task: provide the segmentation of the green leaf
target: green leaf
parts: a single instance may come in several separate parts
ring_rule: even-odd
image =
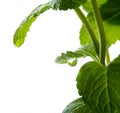
[[[103,19],[103,23],[105,28],[106,37],[106,41],[109,46],[113,44],[118,40],[120,40],[120,31],[119,33],[120,25],[120,6],[119,8],[120,4],[120,0],[114,0],[114,3],[113,0],[99,0],[98,3],[98,4],[100,7],[100,11]],[[84,27],[82,27],[80,33],[80,41],[82,45],[85,44],[87,44],[91,42],[90,37],[86,31]],[[98,38],[98,31],[97,29],[95,20],[92,13],[89,13],[87,17],[88,20],[93,28],[96,35]],[[89,10],[88,12],[90,12],[93,10],[90,7],[90,0],[89,0],[83,5],[87,5],[85,6],[89,7],[84,9]]]
[[[55,10],[59,9],[60,10],[64,10],[73,9],[80,6],[82,4],[86,2],[88,0],[51,0],[51,8],[55,9]]]
[[[72,102],[66,107],[62,113],[97,113],[99,112],[94,112],[83,100],[82,98],[79,98],[77,99]]]
[[[40,5],[31,12],[29,16],[27,16],[23,22],[21,24],[16,31],[14,36],[14,40],[13,41],[16,46],[19,47],[23,44],[26,36],[27,36],[27,32],[29,31],[30,27],[32,24],[37,18],[40,14],[46,11],[50,8],[50,3],[46,3],[48,4]]]
[[[106,67],[105,67],[97,62],[89,62],[82,66],[80,70],[76,80],[77,80],[77,87],[80,95],[82,95],[84,100],[91,108],[99,111],[103,113],[120,113],[120,56],[119,56]]]
[[[120,29],[120,20],[119,22],[120,18],[120,12],[116,13],[118,14],[113,15],[107,19],[103,21],[104,26],[106,35],[106,42],[108,46],[109,44],[109,46],[113,44],[118,40],[120,40],[120,31],[119,33]],[[80,41],[81,45],[87,44],[91,43],[90,37],[85,28],[84,27],[83,25],[80,31]],[[96,25],[96,23],[94,17],[92,13],[89,13],[87,17],[87,18],[91,25],[94,30],[95,33],[98,38],[98,31]]]
[[[120,12],[120,0],[114,0],[114,3],[113,0],[97,0],[98,6],[100,9],[100,11],[102,15],[103,19],[107,19],[112,16],[119,12]],[[86,0],[88,1],[84,4],[82,4],[83,7],[85,11],[89,12],[88,13],[92,12],[92,8],[91,1],[90,0]]]
[[[91,0],[87,0],[87,2],[86,3],[82,5],[84,10],[89,13],[92,12]],[[109,0],[97,0],[98,6],[99,7],[108,1]]]
[[[80,38],[80,44],[83,45],[88,44],[92,42],[90,37],[87,31],[84,26],[83,24],[82,27],[80,30],[80,35],[79,40]],[[93,15],[90,13],[89,13],[87,17],[88,20],[94,30],[95,34],[97,34],[97,32],[96,27],[97,29]]]
[[[77,62],[76,61],[77,58],[85,57],[89,56],[93,58],[93,60],[97,61],[99,59],[97,59],[93,44],[87,44],[85,45],[73,52],[71,51],[67,51],[66,53],[62,53],[61,56],[58,56],[55,61],[57,62],[55,63],[62,64],[66,64],[66,63],[70,64],[70,60],[73,59],[75,59],[72,61],[74,61],[72,65],[74,65],[72,66],[76,65]]]
[[[75,60],[74,58],[72,62],[69,61],[68,64],[73,67],[74,66],[77,64],[77,59],[75,57]]]
[[[114,3],[113,0],[108,0],[108,2],[107,2],[100,7],[100,9],[103,19],[105,20],[115,16],[116,15],[120,12],[120,0],[114,0]]]

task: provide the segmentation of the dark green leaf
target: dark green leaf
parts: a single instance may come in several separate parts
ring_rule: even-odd
[[[120,113],[120,56],[118,57],[106,67],[105,67],[100,64],[96,62],[89,62],[82,66],[77,77],[77,87],[80,95],[82,95],[85,102],[91,106],[91,108],[99,111],[103,113]]]
[[[114,15],[116,15],[116,13],[120,12],[120,0],[114,0],[114,3],[113,0],[97,0],[98,6],[100,9],[100,11],[102,15],[103,19],[108,19],[110,16],[110,18]],[[82,5],[85,11],[89,12],[88,13],[92,12],[91,0],[90,2],[90,0],[86,0],[88,1],[86,3]]]
[[[14,44],[18,47],[20,47],[24,42],[26,35],[27,37],[27,32],[28,32],[30,27],[32,24],[37,18],[40,14],[44,12],[50,8],[50,3],[46,3],[48,4],[40,5],[32,11],[28,17],[26,17],[26,18],[21,24],[16,31],[14,37]]]
[[[114,3],[113,0],[108,0],[108,2],[107,2],[100,7],[100,9],[103,19],[105,20],[118,15],[119,12],[120,14],[120,0],[114,0]]]
[[[120,31],[119,33],[120,29],[120,12],[118,12],[118,13],[114,15],[103,21],[104,26],[106,35],[106,42],[109,46],[113,44],[118,40],[120,40]],[[84,27],[83,25],[80,31],[80,41],[81,45],[82,45],[86,44],[91,43],[90,37],[85,28]],[[91,25],[94,30],[95,33],[98,38],[98,31],[96,25],[95,20],[92,13],[89,13],[87,17],[89,22],[90,22]]]
[[[80,99],[77,99],[72,102],[66,107],[62,113],[97,113],[99,112],[95,112],[86,104],[85,103],[82,98],[78,98]]]
[[[83,46],[77,50],[73,52],[71,51],[67,51],[66,53],[62,53],[61,56],[58,56],[55,61],[57,62],[55,63],[64,64],[69,63],[67,64],[71,63],[69,61],[72,59],[76,60],[74,59],[78,58],[85,57],[89,56],[93,58],[93,60],[94,60],[98,61],[97,60],[96,54],[94,49],[93,44],[88,44]],[[78,62],[74,61],[73,64],[74,65]]]
[[[56,9],[63,10],[73,9],[77,7],[78,7],[82,4],[86,2],[88,0],[51,0],[51,8],[55,9],[58,10]]]

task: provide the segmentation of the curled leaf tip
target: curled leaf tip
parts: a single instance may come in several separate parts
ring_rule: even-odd
[[[32,25],[32,24],[37,18],[40,14],[48,10],[49,8],[50,10],[50,2],[47,3],[42,5],[40,5],[31,12],[24,20],[20,25],[16,31],[14,36],[13,43],[18,47],[20,47],[24,42],[26,37],[31,25]]]

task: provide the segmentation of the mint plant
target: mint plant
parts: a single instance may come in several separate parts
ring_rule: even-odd
[[[80,58],[84,58],[88,56],[92,58],[92,61],[88,62],[85,63],[80,69],[76,79],[77,83],[77,87],[80,97],[69,104],[63,111],[63,113],[120,113],[120,56],[118,56],[112,61],[110,60],[109,47],[113,44],[115,44],[117,40],[120,40],[120,0],[64,0],[51,0],[51,1],[45,4],[40,5],[31,12],[30,15],[25,18],[25,19],[18,28],[15,33],[14,38],[14,44],[18,47],[20,47],[24,42],[30,27],[32,24],[37,18],[39,16],[46,11],[50,9],[57,10],[62,10],[66,11],[69,9],[74,10],[77,15],[82,23],[82,26],[80,30],[80,45],[81,47],[74,51],[67,51],[66,53],[62,53],[61,55],[56,58],[56,62],[60,64],[69,64],[70,66],[74,66],[77,64],[77,60]],[[85,15],[87,12],[87,16]],[[72,62],[70,62],[71,60],[72,58]]]

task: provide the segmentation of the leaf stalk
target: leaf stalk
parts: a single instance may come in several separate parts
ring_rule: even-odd
[[[81,20],[83,24],[90,36],[95,48],[96,53],[99,57],[99,44],[95,34],[92,28],[87,19],[83,13],[80,8],[75,8],[74,10],[78,16],[80,20]]]
[[[110,56],[108,48],[106,51],[106,61],[108,65],[110,62]]]
[[[103,21],[99,10],[98,5],[96,0],[91,0],[92,7],[93,9],[93,13],[95,17],[96,22],[99,34],[100,44],[99,43],[100,48],[99,46],[100,49],[99,54],[100,61],[104,66],[105,64],[105,60],[106,46],[106,38],[103,24]]]

